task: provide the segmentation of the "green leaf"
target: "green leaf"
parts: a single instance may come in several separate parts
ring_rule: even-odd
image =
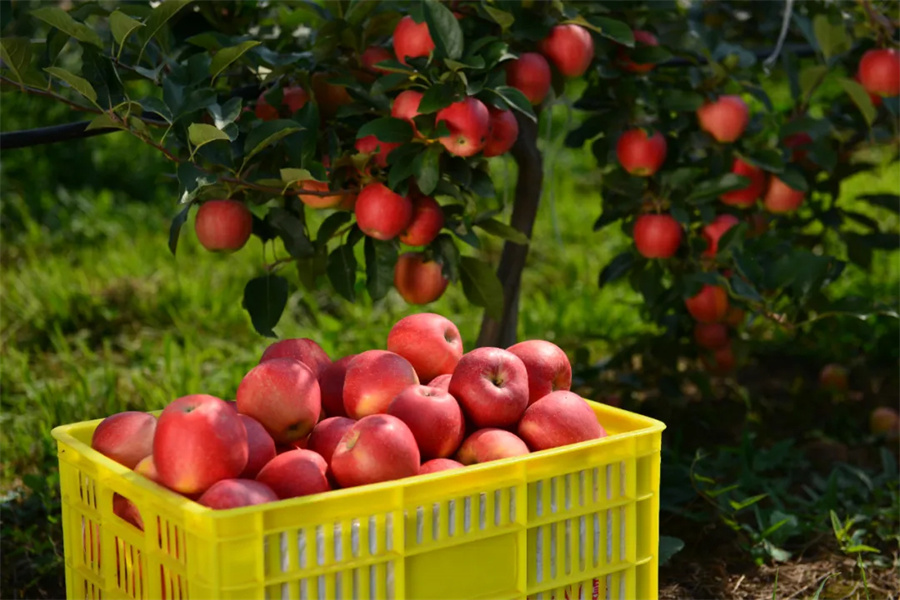
[[[722,254],[732,247],[740,248],[749,227],[747,223],[742,222],[729,228],[721,237],[717,246],[718,253]]]
[[[154,113],[168,122],[171,123],[173,118],[171,111],[167,105],[160,99],[153,97],[148,97],[139,101],[139,103],[145,111]]]
[[[502,285],[490,264],[473,257],[465,256],[460,259],[460,275],[465,296],[472,304],[484,308],[488,316],[496,320],[502,319],[504,293]]]
[[[824,65],[811,65],[801,70],[799,75],[800,89],[803,97],[807,97],[813,88],[820,83],[828,71],[828,67]]]
[[[440,177],[439,163],[443,147],[437,144],[432,144],[426,151],[419,154],[416,158],[416,167],[415,174],[416,182],[421,192],[426,195],[431,195],[436,187]]]
[[[279,171],[281,179],[287,185],[302,181],[311,180],[316,179],[307,169],[288,168],[284,168]]]
[[[11,70],[19,83],[24,83],[24,76],[30,65],[32,55],[31,46],[29,40],[25,38],[0,38],[0,57],[7,68]]]
[[[850,49],[850,42],[845,29],[842,23],[835,24],[831,22],[829,16],[825,14],[817,14],[813,20],[813,30],[819,46],[827,60]]]
[[[422,6],[425,19],[436,49],[444,58],[459,59],[462,55],[464,47],[464,40],[462,31],[458,21],[451,10],[436,0],[425,0]]]
[[[441,83],[433,86],[424,92],[419,104],[418,114],[430,114],[448,106],[459,99],[454,87],[447,83]]]
[[[340,211],[329,215],[321,224],[317,232],[316,240],[316,244],[324,247],[335,233],[344,225],[350,221],[352,216],[350,212]]]
[[[375,96],[383,94],[396,88],[409,80],[410,74],[407,72],[403,72],[399,73],[389,73],[378,78],[372,85],[371,90],[371,94]]]
[[[778,176],[784,183],[794,190],[805,192],[808,192],[809,188],[807,181],[802,172],[797,167],[789,166],[781,173]]]
[[[737,175],[733,173],[728,173],[715,179],[703,181],[695,185],[690,193],[686,198],[687,201],[696,203],[710,200],[726,192],[746,187],[750,182],[749,178]]]
[[[225,69],[249,50],[261,44],[261,42],[254,40],[249,40],[238,45],[219,50],[212,59],[209,69],[212,81],[215,81],[216,77]]]
[[[85,130],[88,131],[100,129],[117,129],[121,130],[126,128],[124,125],[118,121],[114,120],[109,114],[104,112],[92,120],[88,125]]]
[[[681,539],[669,536],[660,536],[659,541],[658,564],[661,566],[665,564],[677,553],[683,549],[684,543]]]
[[[193,145],[195,151],[202,146],[211,142],[222,140],[229,141],[229,136],[223,131],[212,125],[201,123],[192,123],[188,129],[189,140]]]
[[[629,51],[628,56],[631,61],[638,64],[657,64],[665,62],[672,58],[672,53],[667,49],[661,46],[647,46],[645,45]]]
[[[282,207],[272,207],[266,215],[266,221],[278,234],[284,243],[285,248],[293,258],[309,258],[315,254],[315,248],[306,234],[303,220]]]
[[[524,94],[519,90],[515,88],[507,86],[500,86],[491,90],[504,99],[511,108],[526,116],[533,121],[537,123],[537,117],[530,102]]]
[[[190,162],[185,162],[178,165],[177,170],[177,176],[178,180],[181,185],[181,194],[179,200],[180,203],[190,202],[195,197],[200,189],[214,184],[216,180],[215,176],[200,169]]]
[[[412,127],[407,120],[390,117],[381,117],[367,123],[360,128],[357,134],[357,139],[363,138],[369,135],[374,135],[379,141],[393,143],[399,143],[406,142],[412,139],[413,133]]]
[[[738,297],[747,299],[754,302],[761,302],[763,299],[757,290],[753,286],[738,275],[735,275],[731,278],[730,283],[732,292]]]
[[[247,283],[244,290],[242,306],[249,314],[255,330],[261,335],[276,338],[273,329],[280,319],[288,300],[288,281],[282,277],[275,275],[265,275],[251,280]]]
[[[858,197],[857,199],[862,200],[868,203],[891,211],[895,213],[900,213],[900,195],[888,194],[866,194]]]
[[[393,285],[394,270],[397,259],[397,249],[393,242],[380,241],[370,237],[366,237],[364,245],[364,252],[366,264],[366,286],[372,301],[380,300],[386,295]]]
[[[862,544],[855,544],[847,547],[843,549],[845,553],[849,554],[853,554],[863,552],[869,552],[880,553],[880,550],[870,546]]]
[[[245,162],[269,146],[274,144],[291,134],[302,130],[295,121],[280,119],[278,120],[264,122],[257,126],[249,132],[244,144]]]
[[[838,81],[841,86],[860,110],[867,124],[871,126],[877,115],[877,110],[874,106],[868,93],[862,85],[851,79],[843,78],[839,78]]]
[[[752,505],[755,504],[768,496],[768,494],[761,494],[752,496],[739,502],[738,501],[730,500],[729,503],[733,510],[739,511]]]
[[[175,257],[181,228],[184,225],[188,218],[191,205],[188,204],[174,217],[170,226],[168,246],[173,256]]]
[[[65,11],[55,6],[48,6],[33,10],[30,14],[57,29],[78,40],[95,46],[102,49],[103,43],[99,35],[92,29],[84,24],[77,21]]]
[[[353,246],[348,243],[337,248],[329,254],[326,270],[328,276],[335,290],[342,296],[350,302],[354,302],[356,297],[355,288],[356,278],[357,262],[354,253]]]
[[[574,21],[592,30],[605,37],[630,48],[634,47],[635,42],[632,30],[626,23],[614,19],[598,16],[590,16],[586,20],[578,19]]]
[[[510,13],[486,4],[482,4],[483,8],[493,21],[499,25],[504,32],[511,27],[515,21],[514,16]]]
[[[626,275],[633,267],[635,263],[635,258],[633,252],[627,251],[616,256],[604,267],[599,276],[598,281],[598,287],[601,288],[607,284],[617,280]]]
[[[459,251],[450,234],[443,233],[438,235],[436,239],[430,245],[435,260],[442,265],[442,275],[452,283],[456,283],[459,279],[459,264],[460,256]]]
[[[222,129],[236,121],[239,117],[241,113],[242,101],[240,97],[234,97],[225,102],[223,105],[217,103],[207,107],[207,111],[212,118],[216,127]]]
[[[785,164],[781,153],[775,150],[769,149],[761,149],[745,153],[741,156],[746,162],[770,172],[780,173],[784,170]]]
[[[59,67],[47,67],[44,70],[53,76],[63,81],[89,100],[96,105],[97,101],[97,94],[92,85],[85,79]]]
[[[165,24],[183,8],[192,1],[190,0],[164,0],[149,15],[144,22],[146,29],[142,30],[142,37],[144,40],[137,62],[139,62],[148,44],[159,32]]]
[[[704,99],[702,95],[696,92],[676,89],[666,89],[661,91],[662,95],[662,106],[669,110],[679,112],[695,111],[703,105]]]
[[[110,28],[117,43],[122,46],[130,34],[136,29],[145,26],[141,22],[127,15],[119,10],[116,10],[109,16]]]
[[[520,245],[526,245],[530,243],[529,239],[525,234],[509,225],[495,219],[487,219],[474,223],[474,226],[478,227],[490,234]]]

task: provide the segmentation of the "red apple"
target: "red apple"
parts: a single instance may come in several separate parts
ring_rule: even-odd
[[[729,306],[727,293],[722,287],[705,284],[697,295],[696,295],[684,301],[688,311],[694,319],[702,323],[711,323],[721,321],[725,316]]]
[[[793,150],[791,158],[792,162],[803,162],[807,157],[809,151],[805,148],[813,142],[812,136],[805,132],[798,132],[784,138],[783,143],[785,147]]]
[[[541,104],[551,88],[551,74],[550,67],[546,59],[540,54],[532,52],[527,52],[520,55],[518,59],[506,62],[506,81],[508,85],[521,91],[533,105]]]
[[[388,49],[378,46],[370,46],[361,54],[360,59],[363,66],[369,71],[375,73],[388,73],[389,71],[377,66],[377,64],[395,58]]]
[[[391,240],[407,229],[413,215],[413,205],[409,198],[395,193],[382,183],[375,182],[367,185],[358,195],[355,207],[355,213],[358,225],[365,234],[378,240]]]
[[[436,458],[428,461],[422,464],[417,474],[422,475],[462,468],[466,465],[451,459],[443,458]]]
[[[331,487],[326,476],[328,465],[322,456],[308,449],[297,449],[280,454],[266,464],[256,477],[256,481],[263,483],[272,489],[279,499],[284,499],[298,497],[330,491]]]
[[[529,398],[528,381],[528,373],[524,363],[519,357],[509,351],[498,348],[482,347],[471,351],[463,355],[455,369],[450,383],[449,392],[458,400],[470,422],[479,428],[492,427],[510,427],[517,423],[527,407]]]
[[[397,60],[406,65],[406,58],[428,57],[435,47],[426,22],[416,23],[411,16],[406,15],[399,21],[393,33],[393,46]]]
[[[860,82],[867,92],[880,96],[891,97],[900,95],[900,54],[894,48],[886,48],[882,49],[873,49],[866,52],[859,63],[858,76]]]
[[[698,346],[708,349],[715,349],[728,344],[729,340],[728,328],[723,323],[696,323],[694,329],[694,339]]]
[[[382,168],[386,168],[388,164],[387,161],[389,154],[402,144],[396,143],[383,142],[377,139],[376,135],[370,135],[356,140],[355,145],[357,152],[364,154],[371,154],[376,166]]]
[[[276,443],[285,444],[306,436],[318,421],[321,410],[321,392],[314,373],[306,364],[291,358],[274,358],[263,361],[244,376],[237,390],[237,404],[240,412],[253,418],[260,422]]]
[[[713,350],[711,354],[703,354],[702,361],[706,369],[710,372],[714,374],[722,375],[731,371],[735,368],[736,362],[732,349],[731,342]]]
[[[734,142],[742,135],[749,121],[749,111],[747,105],[739,96],[720,96],[717,101],[704,104],[697,112],[700,128],[711,134],[713,138],[720,142]]]
[[[419,380],[413,367],[405,358],[393,352],[378,350],[368,350],[357,355],[348,365],[343,390],[344,407],[348,416],[354,419],[360,419],[366,416],[386,412],[391,401],[408,386],[418,384]]]
[[[637,63],[632,61],[629,57],[629,50],[624,47],[620,47],[618,53],[619,62],[622,68],[633,73],[645,73],[650,71],[655,67],[655,63]],[[641,30],[634,30],[633,33],[635,41],[635,47],[639,48],[642,46],[659,46],[657,38],[652,33]]]
[[[218,510],[224,510],[261,504],[278,501],[278,497],[272,489],[263,483],[249,479],[243,478],[239,479],[228,479],[217,482],[206,491],[197,501],[201,505]]]
[[[97,426],[92,436],[91,447],[95,450],[130,469],[134,468],[142,459],[152,453],[154,436],[157,425],[157,420],[155,416],[147,413],[136,411],[127,411],[112,415],[106,418]]]
[[[702,254],[708,257],[715,257],[718,252],[718,243],[721,237],[730,229],[739,223],[738,219],[731,215],[724,214],[716,216],[712,222],[704,227],[702,231],[703,237],[707,243],[707,247]]]
[[[316,425],[313,430],[308,439],[307,448],[312,451],[320,455],[329,465],[334,451],[343,436],[356,422],[352,419],[338,416],[325,419]]]
[[[335,208],[343,202],[345,197],[343,194],[331,194],[327,195],[309,194],[301,194],[297,195],[303,203],[311,208],[319,209],[330,208]],[[299,186],[302,190],[314,192],[328,192],[330,187],[328,182],[318,181],[309,179],[299,183]]]
[[[159,477],[152,454],[147,456],[137,463],[134,469],[135,472],[155,482],[159,483]]]
[[[345,86],[331,83],[330,81],[336,77],[334,73],[317,72],[312,75],[311,80],[314,94],[322,118],[329,119],[333,117],[340,106],[346,105],[351,103],[352,99]]]
[[[226,253],[238,250],[244,246],[250,237],[253,225],[253,215],[244,204],[233,200],[210,200],[203,203],[198,210],[195,222],[195,231],[198,239],[202,246],[209,251]]]
[[[352,487],[400,479],[418,474],[420,463],[420,454],[414,437],[407,425],[397,418],[385,413],[363,417],[342,437],[332,456],[331,467],[335,478],[342,487]]]
[[[645,214],[638,217],[635,223],[633,233],[636,247],[641,254],[648,258],[669,258],[676,253],[680,245],[682,237],[682,226],[670,215]]]
[[[424,246],[430,244],[437,236],[444,224],[444,215],[440,206],[432,197],[420,196],[413,199],[413,214],[410,222],[405,231],[399,236],[399,240],[404,244],[411,246]]]
[[[761,169],[743,161],[736,157],[733,162],[732,173],[749,178],[750,182],[743,188],[724,193],[720,197],[721,201],[727,205],[741,207],[748,207],[753,205],[760,196],[765,188],[766,180],[766,173]]]
[[[511,110],[500,110],[492,107],[489,108],[490,120],[490,127],[487,140],[483,149],[483,156],[488,157],[499,156],[510,150],[514,144],[518,136],[518,123],[514,115]]]
[[[455,398],[445,391],[422,385],[412,385],[400,392],[390,403],[387,413],[398,418],[408,426],[416,440],[422,459],[450,457],[458,448],[465,434],[465,423],[461,408]]]
[[[290,116],[300,109],[308,102],[308,94],[301,86],[290,86],[282,90],[282,106],[287,106]],[[280,110],[268,103],[263,92],[259,97],[255,109],[256,116],[262,120],[267,121],[278,119],[280,115]]]
[[[506,430],[494,428],[485,428],[475,432],[464,440],[457,455],[458,461],[464,465],[477,464],[525,455],[529,454],[529,449],[525,442],[516,435]]]
[[[413,119],[419,115],[418,108],[424,93],[413,90],[407,90],[400,93],[394,100],[391,107],[391,116],[395,118],[407,120],[412,126],[414,133],[418,133]]]
[[[655,132],[649,137],[644,129],[632,129],[625,132],[619,137],[616,148],[617,158],[624,169],[632,175],[648,177],[656,173],[665,161],[667,151],[667,147],[665,139],[660,132]]]
[[[795,190],[789,186],[783,181],[774,175],[772,175],[770,180],[769,187],[764,198],[764,205],[767,210],[772,213],[788,213],[797,210],[802,204],[805,198],[805,193],[799,190]]]
[[[896,409],[888,407],[878,407],[871,412],[869,421],[871,433],[877,435],[883,435],[891,439],[896,439],[900,433],[900,417]]]
[[[491,120],[487,107],[479,100],[473,97],[468,97],[464,100],[456,102],[437,112],[436,119],[436,124],[444,123],[450,131],[450,135],[439,138],[440,143],[453,155],[464,157],[472,156],[484,148],[490,129]]]
[[[328,366],[320,375],[319,380],[321,400],[324,413],[331,417],[342,416],[347,417],[343,402],[343,389],[347,367],[351,360],[357,355],[353,354],[344,357]]]
[[[593,40],[588,30],[578,25],[572,24],[554,26],[548,37],[539,43],[539,49],[556,67],[564,77],[580,77],[586,72],[594,57],[594,47]]]
[[[572,368],[567,356],[563,350],[551,342],[543,340],[528,340],[516,344],[508,348],[509,352],[518,356],[526,367],[529,393],[528,406],[554,391],[570,389],[572,378]]]
[[[278,119],[280,115],[278,109],[270,104],[268,102],[265,97],[265,91],[258,96],[258,98],[254,110],[255,115],[260,119],[264,121],[270,121]]]
[[[429,387],[449,392],[449,384],[452,377],[452,373],[440,375],[428,382]]]
[[[307,338],[294,338],[277,341],[268,346],[263,353],[259,363],[278,358],[292,358],[306,365],[318,378],[331,363],[330,358],[317,342]]]
[[[197,394],[183,397],[172,402],[163,410],[159,418],[153,442],[152,452],[160,483],[176,491],[190,495],[202,493],[218,480],[235,478],[242,472],[248,462],[248,447],[246,430],[238,415],[220,399],[209,395]]]
[[[144,525],[142,517],[139,510],[132,501],[117,493],[113,494],[113,513],[140,530],[144,531]]]
[[[276,447],[273,439],[259,422],[249,416],[241,414],[239,416],[247,432],[248,452],[248,462],[240,477],[248,479],[254,478],[262,468],[266,464],[276,456]]]
[[[569,391],[555,391],[543,397],[527,408],[518,426],[518,436],[525,441],[530,449],[536,451],[549,449],[590,440],[598,439],[606,436],[605,430],[599,423],[593,411],[584,399],[578,395]]]
[[[444,292],[449,282],[443,275],[441,265],[435,261],[427,261],[423,252],[409,252],[401,255],[395,265],[394,284],[401,296],[410,304],[423,305],[437,300]]]
[[[848,370],[841,365],[832,363],[824,366],[820,373],[819,380],[821,388],[833,391],[846,391],[848,388]]]
[[[387,340],[387,349],[403,357],[412,364],[421,382],[429,382],[438,376],[452,374],[463,353],[463,345],[459,331],[455,324],[443,316],[433,313],[419,313],[405,317],[397,322],[390,331]]]

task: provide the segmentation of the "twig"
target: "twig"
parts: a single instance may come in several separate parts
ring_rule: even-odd
[[[820,576],[816,579],[793,593],[793,594],[784,599],[786,600],[791,600],[798,597],[802,593],[809,589],[814,587],[821,582],[835,574],[835,572],[829,572],[824,575]]]

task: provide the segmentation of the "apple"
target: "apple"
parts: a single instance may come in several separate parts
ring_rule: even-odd
[[[785,182],[772,174],[770,181],[769,186],[764,198],[764,205],[767,210],[772,213],[787,213],[795,211],[801,206],[805,198],[805,193],[799,190],[795,190],[786,184]]]
[[[674,218],[666,214],[645,214],[638,217],[635,223],[633,233],[636,247],[640,254],[648,258],[669,258],[677,252],[682,239],[682,227]]]
[[[721,321],[725,316],[728,310],[729,303],[727,293],[722,287],[712,285],[704,284],[700,292],[689,299],[685,300],[685,304],[688,311],[694,319],[702,323],[712,323]]]
[[[408,386],[418,384],[419,380],[413,367],[405,358],[396,353],[382,350],[368,350],[359,354],[348,363],[343,390],[344,407],[348,416],[354,419],[360,419],[366,416],[386,412],[391,401]]]
[[[644,129],[633,129],[623,132],[618,140],[616,148],[617,158],[624,169],[629,173],[636,176],[649,177],[656,173],[665,161],[667,150],[666,140],[658,130],[649,137]]]
[[[437,261],[427,260],[425,254],[420,252],[409,252],[401,255],[395,265],[394,284],[396,288],[405,301],[411,304],[422,305],[435,301],[444,293],[449,282],[443,275],[441,266]]]
[[[848,370],[840,364],[831,363],[824,366],[821,371],[819,377],[820,386],[824,389],[832,391],[846,391],[848,388]]]
[[[404,16],[398,23],[393,32],[393,45],[397,61],[407,65],[406,58],[428,57],[434,49],[435,45],[426,23],[416,23],[411,16]]]
[[[406,230],[413,216],[413,204],[409,198],[395,193],[382,183],[374,182],[368,184],[358,195],[355,207],[355,212],[358,226],[366,235],[383,241],[390,240]]]
[[[550,393],[559,390],[570,390],[572,378],[572,369],[569,359],[563,350],[551,342],[543,340],[528,340],[510,346],[507,350],[521,359],[526,368],[529,394],[528,406]]]
[[[308,94],[301,86],[291,86],[282,89],[282,105],[287,107],[291,115],[305,106],[308,100]],[[259,95],[255,109],[256,116],[262,120],[267,121],[278,119],[280,115],[279,109],[269,104],[265,97],[265,93]]]
[[[331,417],[341,416],[347,417],[343,402],[343,389],[347,367],[351,360],[357,355],[353,354],[344,357],[328,366],[320,375],[319,380],[321,399],[323,412]]]
[[[324,458],[315,452],[307,449],[295,449],[278,455],[262,468],[255,480],[263,483],[272,489],[279,499],[284,499],[305,496],[329,491],[332,489],[326,475],[328,466]]]
[[[357,422],[350,418],[337,416],[338,417],[330,417],[317,424],[314,428],[308,439],[307,446],[308,449],[320,455],[329,465],[334,451],[344,434]]]
[[[549,64],[542,54],[531,52],[527,52],[520,55],[517,59],[506,62],[506,81],[508,85],[521,91],[533,105],[541,104],[551,89],[551,73]]]
[[[573,392],[561,390],[546,395],[528,407],[519,423],[517,431],[520,438],[525,441],[530,449],[534,451],[544,450],[600,438],[606,436],[605,430],[599,423],[593,411],[583,398]]]
[[[400,392],[390,403],[387,414],[397,417],[407,425],[415,438],[421,457],[425,459],[450,457],[459,447],[465,434],[465,421],[460,407],[455,398],[445,391],[423,385],[412,385]]]
[[[377,139],[376,135],[370,135],[356,140],[355,145],[357,152],[364,154],[371,154],[376,166],[380,168],[386,168],[388,165],[387,160],[390,153],[402,144],[396,143],[383,142]]]
[[[702,361],[706,369],[714,374],[722,375],[734,369],[736,362],[732,349],[731,342],[713,350],[711,354],[706,354],[702,356]]]
[[[655,63],[637,63],[632,61],[629,57],[629,51],[624,47],[620,47],[618,53],[619,63],[624,70],[634,73],[645,73],[650,71],[655,67]],[[657,38],[650,32],[642,30],[634,30],[633,34],[635,42],[635,48],[639,48],[642,46],[659,46]]]
[[[696,323],[694,327],[694,339],[698,346],[708,349],[715,349],[728,344],[729,340],[728,329],[726,325],[719,323]]]
[[[413,201],[413,212],[411,220],[406,229],[399,237],[401,243],[411,246],[425,246],[431,243],[437,236],[444,224],[444,215],[440,206],[432,197],[418,196]]]
[[[265,91],[258,96],[258,98],[254,110],[255,115],[260,119],[264,121],[270,121],[278,119],[280,115],[278,109],[270,104],[268,102],[265,97]]]
[[[742,135],[749,121],[749,111],[745,102],[739,96],[728,95],[719,97],[717,101],[706,103],[697,110],[698,121],[701,129],[707,132],[719,142],[734,142]]]
[[[438,389],[449,392],[449,384],[452,377],[452,372],[447,374],[439,375],[427,383],[428,386],[433,388]]]
[[[803,161],[807,158],[808,152],[806,148],[809,145],[813,142],[812,136],[805,132],[798,132],[784,138],[783,143],[785,147],[793,150],[791,160],[798,163]]]
[[[401,318],[389,332],[387,340],[387,349],[405,358],[414,367],[420,382],[430,382],[439,376],[452,374],[463,354],[463,344],[457,326],[447,318],[435,313],[418,313]]]
[[[457,459],[464,465],[478,464],[503,459],[526,455],[530,452],[525,442],[515,434],[502,429],[492,428],[484,428],[476,431],[464,440],[457,454]]]
[[[388,73],[390,72],[376,65],[382,62],[393,59],[394,55],[387,49],[379,46],[370,46],[360,55],[360,61],[364,68],[373,73]]]
[[[867,92],[880,96],[891,97],[900,95],[900,54],[893,48],[869,49],[860,60],[858,71],[858,79]]]
[[[553,63],[563,76],[572,78],[581,76],[586,72],[594,57],[594,47],[593,40],[588,30],[578,25],[572,24],[554,26],[549,35],[539,43],[539,50]]]
[[[473,97],[467,97],[466,99],[452,104],[438,111],[436,117],[436,126],[443,122],[449,130],[450,134],[439,139],[440,143],[446,148],[449,153],[456,156],[467,157],[474,155],[483,149],[487,140],[491,123],[490,114],[486,106],[479,100]]]
[[[753,206],[758,198],[762,195],[766,182],[766,173],[760,168],[754,166],[736,157],[732,166],[732,172],[740,176],[747,177],[751,181],[743,188],[726,192],[720,195],[720,200],[727,205],[741,207],[748,207]]]
[[[896,409],[888,407],[878,407],[871,412],[869,423],[871,433],[875,435],[883,435],[890,439],[896,439],[900,433],[900,417]]]
[[[333,208],[341,204],[344,199],[344,194],[319,195],[315,194],[303,194],[301,193],[297,195],[303,203],[311,208],[318,209]],[[303,191],[322,192],[328,192],[330,189],[329,183],[310,179],[299,182],[299,186]]]
[[[450,384],[449,391],[459,402],[466,416],[472,424],[480,428],[491,427],[511,427],[516,424],[524,412],[529,400],[528,373],[523,361],[513,353],[499,348],[483,347],[470,351],[462,356],[453,373]]]
[[[315,374],[307,365],[293,358],[273,358],[260,363],[245,375],[237,389],[237,404],[240,412],[259,421],[277,444],[285,444],[306,436],[318,421],[321,410],[321,392]]]
[[[336,74],[321,72],[317,72],[312,75],[311,79],[313,91],[322,118],[329,119],[333,117],[340,106],[346,105],[351,103],[352,99],[345,86],[330,83],[330,80],[334,78]]]
[[[274,441],[267,431],[258,421],[244,414],[238,415],[247,431],[248,454],[248,463],[240,475],[241,478],[251,479],[255,477],[262,468],[266,464],[276,456],[276,449]]]
[[[91,447],[95,450],[130,469],[134,468],[141,460],[152,453],[154,436],[158,421],[154,415],[137,411],[126,411],[106,417],[95,429],[92,436]]]
[[[511,110],[500,110],[492,107],[488,109],[490,117],[490,127],[487,140],[483,149],[483,156],[488,157],[499,156],[509,151],[514,144],[518,136],[518,123],[514,115]]]
[[[425,462],[420,466],[418,474],[422,475],[462,468],[466,465],[454,460],[445,458],[437,458]]]
[[[413,119],[419,115],[418,108],[424,93],[413,90],[407,90],[400,93],[394,100],[391,106],[391,116],[395,118],[407,120],[413,127],[414,134],[417,134],[417,129]]]
[[[244,469],[248,460],[248,447],[246,430],[238,415],[219,398],[203,394],[183,396],[169,404],[160,414],[153,441],[152,452],[160,483],[173,490],[190,495],[202,493],[219,480],[236,478]]]
[[[417,475],[420,467],[420,456],[415,438],[407,425],[397,418],[386,414],[368,415],[361,419],[342,437],[332,456],[331,468],[337,482],[345,488],[394,480]]]
[[[152,454],[150,454],[137,463],[134,468],[135,472],[155,482],[159,483],[159,477]]]
[[[278,501],[278,497],[270,487],[260,482],[244,478],[222,480],[212,485],[197,501],[201,505],[218,510],[224,510],[268,503]]]
[[[730,229],[739,223],[738,219],[732,215],[724,214],[715,217],[712,222],[705,226],[702,231],[703,237],[707,243],[707,247],[702,254],[708,257],[715,257],[718,252],[718,243],[721,237]]]
[[[132,525],[141,531],[144,531],[144,525],[142,517],[139,510],[132,501],[117,493],[113,494],[113,513]]]
[[[226,253],[236,251],[243,247],[251,236],[253,224],[253,215],[243,203],[232,200],[210,200],[203,203],[198,210],[195,222],[195,232],[200,243],[208,251]]]
[[[308,338],[291,338],[276,342],[268,346],[263,353],[259,363],[278,358],[292,358],[306,365],[318,378],[331,363],[330,358],[317,342]]]

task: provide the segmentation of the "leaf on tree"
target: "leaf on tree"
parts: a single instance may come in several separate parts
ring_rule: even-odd
[[[60,8],[53,6],[46,6],[31,11],[31,15],[70,36],[75,38],[80,41],[93,45],[99,48],[103,48],[103,42],[99,35],[92,29],[86,25],[77,21],[68,13]]]
[[[396,245],[392,242],[378,240],[366,236],[364,247],[364,253],[366,264],[366,284],[369,295],[373,301],[381,300],[393,286],[394,270],[398,254]]]
[[[244,291],[242,305],[250,316],[252,324],[258,333],[266,337],[276,337],[273,329],[280,319],[287,303],[289,290],[287,280],[277,275],[266,275],[250,280],[246,285]]]
[[[329,254],[326,269],[328,277],[336,291],[343,297],[351,302],[355,302],[356,296],[355,288],[356,280],[357,263],[352,244],[348,243],[337,248]]]
[[[441,56],[452,59],[459,59],[462,55],[464,47],[464,41],[463,34],[458,21],[451,10],[436,0],[425,0],[422,4],[423,14],[436,49]]]
[[[501,283],[491,265],[474,257],[465,256],[460,259],[460,276],[465,296],[471,303],[483,308],[489,317],[498,320],[502,319],[504,291]]]
[[[170,226],[169,235],[168,246],[173,256],[175,256],[176,252],[181,228],[184,225],[188,218],[191,205],[188,204],[174,217]]]

